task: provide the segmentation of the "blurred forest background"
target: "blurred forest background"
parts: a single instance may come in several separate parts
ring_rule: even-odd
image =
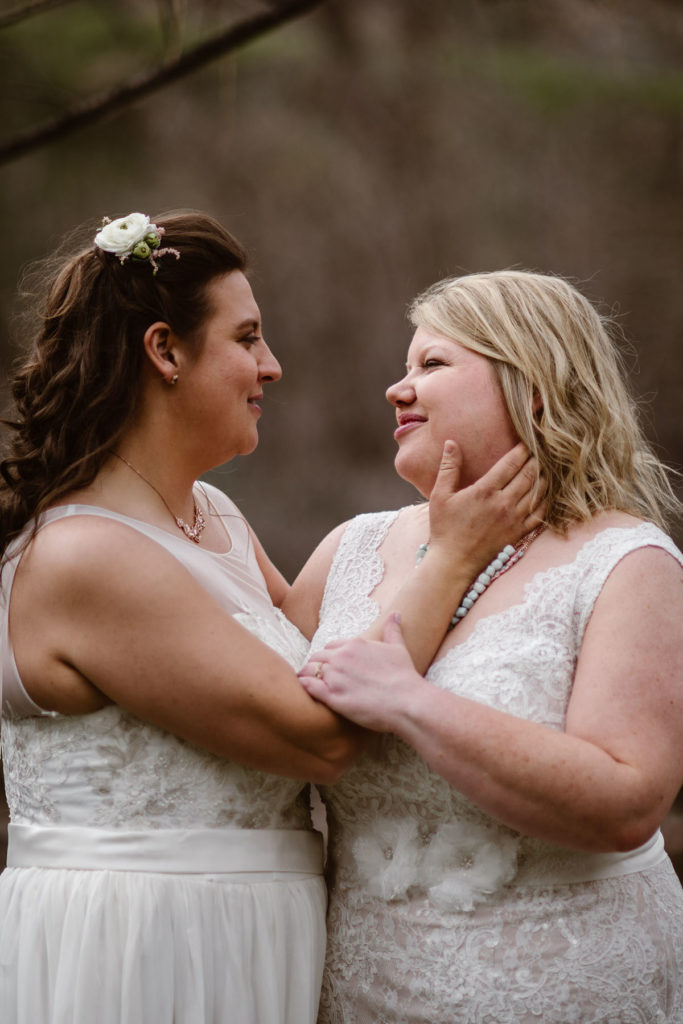
[[[405,305],[426,284],[458,272],[517,267],[567,274],[591,297],[617,312],[627,337],[626,357],[652,441],[669,465],[683,467],[681,342],[683,337],[683,7],[679,0],[334,0],[309,4],[305,12],[111,115],[12,156],[12,139],[78,104],[172,62],[232,24],[276,13],[288,4],[247,0],[15,0],[0,4],[0,205],[4,241],[0,248],[0,374],[4,382],[16,355],[11,327],[19,274],[27,263],[46,254],[78,223],[140,211],[153,215],[176,208],[202,208],[222,220],[252,251],[252,283],[263,314],[266,338],[285,368],[283,382],[266,390],[259,449],[211,475],[245,511],[277,564],[291,578],[330,527],[358,512],[398,506],[417,498],[393,473],[393,417],[382,393],[400,375],[410,334]],[[683,851],[683,820],[672,814],[666,836],[672,852]]]

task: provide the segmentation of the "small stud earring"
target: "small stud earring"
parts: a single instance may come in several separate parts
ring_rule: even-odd
[[[171,386],[176,385],[179,379],[179,377],[178,373],[175,373],[170,379],[168,382]]]

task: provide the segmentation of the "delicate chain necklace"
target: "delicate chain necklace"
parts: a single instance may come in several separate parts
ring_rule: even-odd
[[[503,574],[522,558],[531,544],[540,534],[544,530],[545,526],[541,524],[524,537],[515,545],[508,545],[500,551],[496,557],[478,577],[473,581],[451,619],[447,631],[451,630],[464,617],[481,595],[490,585],[496,579]],[[427,543],[418,546],[416,564],[420,563],[429,548]]]
[[[193,521],[193,525],[189,526],[182,518],[175,515],[159,490],[134,466],[124,457],[116,452],[112,452],[115,456],[126,465],[144,482],[157,494],[172,517],[178,528],[192,541],[198,544],[200,541],[200,537],[206,525],[204,517],[193,495],[193,506],[194,510]]]

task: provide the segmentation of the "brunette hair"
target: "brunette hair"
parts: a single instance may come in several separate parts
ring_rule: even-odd
[[[44,281],[42,301],[37,304],[28,352],[12,381],[13,413],[4,423],[11,431],[9,454],[0,464],[0,555],[24,526],[70,490],[89,485],[130,421],[139,399],[143,361],[143,336],[149,324],[163,320],[198,353],[203,342],[201,327],[212,314],[208,287],[218,276],[246,268],[246,251],[216,220],[202,213],[174,213],[156,218],[156,224],[164,229],[163,244],[179,251],[179,260],[171,254],[159,257],[157,274],[148,261],[128,259],[125,263],[91,244],[68,257],[57,255],[35,266],[31,277]]]
[[[492,360],[515,430],[538,461],[548,482],[546,522],[562,534],[571,522],[584,521],[603,509],[622,510],[665,527],[668,517],[680,515],[680,505],[673,491],[666,470],[650,446],[641,427],[638,408],[627,387],[625,370],[613,336],[617,329],[612,318],[602,315],[567,279],[524,271],[500,271],[447,279],[436,284],[415,299],[410,308],[411,323],[444,336]]]

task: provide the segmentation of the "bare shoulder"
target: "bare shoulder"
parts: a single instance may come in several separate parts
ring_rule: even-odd
[[[295,588],[305,578],[314,574],[324,574],[324,578],[326,578],[339,546],[350,521],[346,521],[340,524],[324,537],[309,557],[294,583]]]
[[[549,531],[541,537],[537,546],[551,562],[560,564],[572,560],[585,545],[595,541],[599,544],[610,542],[619,537],[618,531],[623,532],[625,539],[633,536],[633,530],[645,528],[649,531],[647,535],[639,536],[629,551],[630,544],[626,543],[624,551],[612,572],[612,574],[625,563],[651,560],[659,563],[668,558],[675,567],[676,559],[672,554],[667,554],[667,550],[676,551],[675,545],[667,535],[656,526],[632,515],[617,511],[606,511],[598,514],[587,521],[572,524],[565,536]]]
[[[145,624],[152,613],[169,622],[178,592],[193,584],[192,576],[164,548],[129,525],[102,516],[74,515],[49,523],[32,539],[20,562],[12,591],[11,637],[14,653],[23,685],[38,706],[71,714],[87,713],[105,705],[110,699],[78,666],[77,653],[85,641],[97,644],[99,654],[112,664],[129,620],[148,634]]]
[[[21,561],[17,575],[18,590],[28,587],[34,597],[42,595],[48,600],[64,591],[75,597],[81,588],[88,590],[116,586],[117,580],[129,587],[131,579],[144,584],[145,579],[159,587],[159,575],[178,573],[189,577],[187,570],[162,546],[129,525],[103,516],[75,515],[57,520],[42,528],[30,543]]]
[[[644,623],[654,616],[662,626],[672,612],[682,620],[683,570],[680,553],[665,533],[640,519],[620,512],[605,512],[586,524],[580,524],[569,532],[580,545],[613,529],[625,531],[625,545],[620,544],[596,601],[591,621],[593,627],[607,614],[630,615]],[[634,535],[632,530],[647,527],[640,535]]]
[[[683,650],[683,566],[680,554],[664,533],[655,530],[644,536],[637,546],[621,551],[605,580],[597,597],[585,639],[586,646],[597,636],[601,643],[601,631],[603,627],[611,631],[622,650],[628,650],[639,641],[653,649],[667,643]],[[636,527],[643,525],[642,521],[631,517],[610,514],[610,518],[603,526]]]
[[[612,571],[605,584],[600,600],[604,603],[610,600],[617,600],[621,603],[628,602],[636,609],[641,608],[643,614],[656,614],[661,622],[675,611],[683,628],[683,565],[669,550],[654,543],[633,549],[621,559]]]
[[[607,512],[595,517],[595,522],[587,524],[589,535],[598,534],[610,529],[633,530],[645,526],[649,528],[650,533],[642,538],[634,548],[626,552],[613,569],[610,578],[624,579],[629,575],[634,576],[646,571],[655,573],[658,577],[661,572],[672,579],[680,578],[681,566],[681,556],[671,538],[665,533],[653,525],[626,513],[616,512]]]
[[[616,510],[606,510],[596,514],[586,521],[570,524],[566,539],[580,545],[610,529],[632,529],[643,525],[644,521],[630,514]]]

